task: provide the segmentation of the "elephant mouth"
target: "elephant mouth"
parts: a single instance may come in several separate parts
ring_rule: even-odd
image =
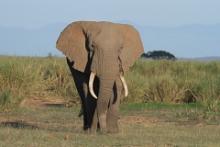
[[[89,91],[93,98],[94,97],[96,100],[98,98],[95,93],[94,90],[93,85],[96,74],[93,72],[91,72],[89,79]],[[121,73],[120,75],[120,79],[122,83],[124,91],[124,94],[126,98],[128,95],[128,87],[124,77]]]

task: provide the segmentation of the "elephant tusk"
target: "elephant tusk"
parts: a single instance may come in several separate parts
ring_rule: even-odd
[[[97,99],[97,97],[95,93],[94,92],[93,86],[95,75],[95,73],[91,72],[89,80],[89,90],[92,96],[96,99]]]
[[[125,97],[129,96],[128,95],[128,89],[125,79],[123,75],[120,75],[120,79],[121,79],[124,90],[125,94]]]

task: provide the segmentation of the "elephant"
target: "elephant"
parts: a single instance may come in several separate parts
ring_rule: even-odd
[[[66,57],[69,68],[71,72],[78,92],[81,99],[83,114],[83,127],[85,131],[91,132],[95,132],[98,130],[102,133],[115,133],[119,132],[118,122],[119,118],[119,106],[121,98],[128,95],[128,88],[124,76],[125,74],[143,52],[144,50],[140,35],[136,28],[128,24],[122,24],[105,21],[75,21],[66,26],[60,34],[56,43],[56,48],[62,52]]]

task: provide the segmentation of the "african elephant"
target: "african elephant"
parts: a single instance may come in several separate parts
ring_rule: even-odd
[[[62,31],[57,41],[56,46],[60,51],[62,51],[67,58],[67,62],[72,73],[75,83],[77,89],[81,99],[84,119],[84,129],[95,133],[98,125],[101,132],[118,132],[119,107],[120,99],[123,95],[128,96],[128,89],[124,78],[124,74],[135,61],[143,52],[143,45],[138,31],[131,25],[108,22],[84,21],[78,21],[70,24]]]

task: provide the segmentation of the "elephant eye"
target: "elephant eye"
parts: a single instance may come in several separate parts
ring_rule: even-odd
[[[91,49],[94,50],[98,47],[97,46],[94,42],[91,44]]]
[[[89,42],[88,46],[89,48],[89,50],[94,51],[95,47],[94,43],[93,42]]]

